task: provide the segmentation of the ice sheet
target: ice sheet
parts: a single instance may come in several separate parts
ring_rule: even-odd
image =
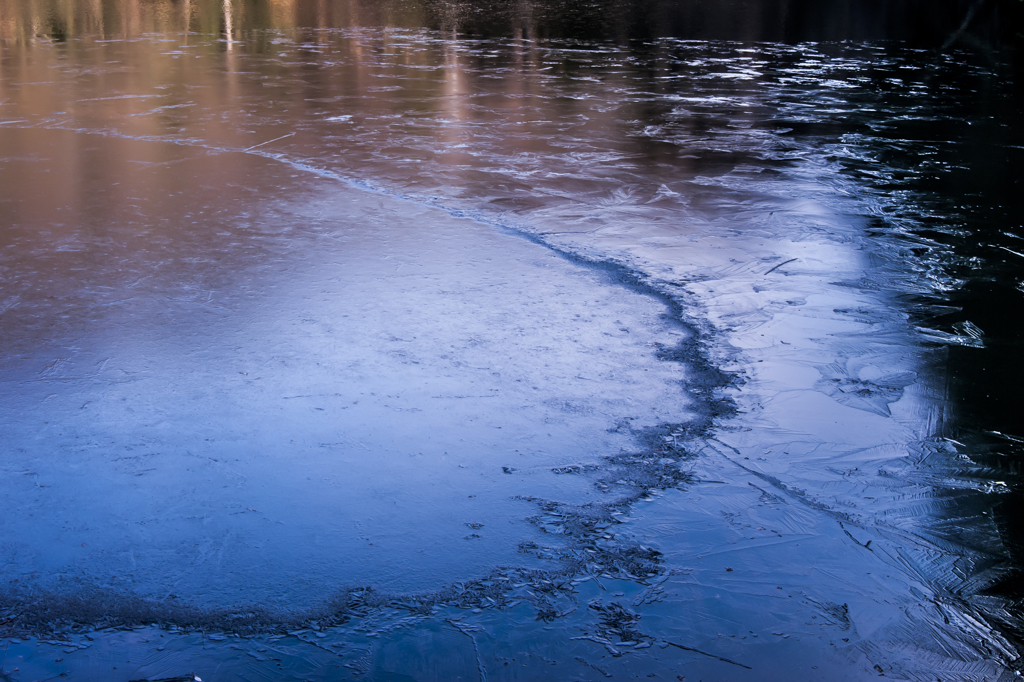
[[[6,496],[3,562],[6,580],[54,589],[107,584],[163,600],[175,595],[211,608],[255,603],[290,610],[305,608],[351,584],[405,591],[433,589],[517,560],[518,543],[537,538],[523,519],[533,508],[515,496],[556,497],[584,504],[597,494],[582,479],[555,475],[552,468],[587,465],[639,446],[632,433],[691,418],[683,388],[686,365],[657,357],[658,348],[676,348],[688,335],[664,301],[617,283],[614,272],[587,267],[522,238],[441,211],[312,177],[290,178],[287,165],[239,154],[212,157],[160,143],[116,142],[77,133],[5,132],[4,147],[18,145],[48,159],[78,145],[76,163],[94,168],[88,179],[53,192],[34,179],[54,162],[10,161],[2,179],[20,214],[4,245],[17,252],[7,286],[27,293],[7,314],[3,390]],[[121,204],[81,186],[118,187],[132,202],[131,215],[111,224]],[[163,189],[187,181],[185,195]],[[96,156],[118,159],[106,168]]]
[[[4,257],[5,419],[14,463],[3,487],[16,516],[4,517],[7,564],[18,581],[1,619],[15,635],[55,628],[65,639],[11,641],[11,655],[28,677],[111,670],[150,679],[191,670],[302,678],[323,673],[380,679],[592,679],[613,675],[738,679],[998,679],[1016,664],[1012,539],[1014,393],[1000,388],[989,402],[960,401],[957,395],[1013,383],[971,376],[996,365],[956,355],[1012,345],[1013,324],[963,292],[984,273],[1012,309],[1015,207],[997,170],[1013,166],[1006,107],[959,100],[956,93],[994,87],[998,74],[962,55],[940,59],[883,45],[749,45],[662,40],[643,47],[516,39],[474,40],[431,31],[364,28],[305,31],[227,29],[228,42],[169,32],[159,40],[38,42],[5,61],[0,112],[9,246]],[[976,187],[968,149],[998,148],[988,188]],[[955,439],[981,404],[992,408],[989,440]],[[89,511],[59,529],[51,500],[71,500]],[[67,621],[141,627],[77,634]],[[973,188],[970,196],[944,192],[942,183]]]

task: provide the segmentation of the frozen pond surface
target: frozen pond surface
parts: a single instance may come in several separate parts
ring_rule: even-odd
[[[896,46],[659,41],[625,46],[597,42],[459,37],[449,32],[317,16],[318,30],[296,28],[276,3],[266,18],[247,5],[190,3],[65,16],[63,27],[12,2],[0,44],[0,402],[4,672],[14,679],[157,679],[194,671],[207,679],[805,679],[1008,680],[1019,665],[1019,396],[1021,212],[1016,187],[1020,159],[1019,100],[996,63]]]
[[[26,253],[11,285],[26,291],[5,334],[4,411],[8,505],[3,521],[5,573],[49,587],[68,581],[127,587],[151,597],[202,595],[204,606],[266,605],[304,608],[346,584],[376,584],[400,591],[431,589],[515,561],[518,543],[538,539],[521,520],[533,507],[515,495],[589,502],[596,493],[586,481],[553,473],[551,469],[596,464],[604,457],[637,448],[632,433],[687,420],[684,365],[658,359],[658,348],[677,348],[686,336],[664,302],[617,284],[612,272],[583,267],[525,239],[441,211],[321,180],[288,179],[286,165],[258,158],[219,159],[168,144],[131,142],[63,132],[3,131],[5,149],[23,146],[26,160],[7,163],[2,184],[30,200],[16,204],[10,248]],[[86,187],[68,187],[67,199],[37,184],[61,149],[78,148],[79,162],[99,170],[113,155],[118,167],[89,175]],[[79,272],[75,279],[40,286],[55,270]],[[190,189],[161,197],[176,182]],[[122,200],[135,201],[127,216],[121,212]]]

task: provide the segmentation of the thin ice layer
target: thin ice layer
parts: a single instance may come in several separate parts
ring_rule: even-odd
[[[2,434],[8,455],[4,461],[3,579],[35,588],[115,587],[159,598],[180,598],[211,607],[252,603],[301,609],[349,584],[370,584],[389,590],[426,589],[484,573],[499,563],[530,563],[516,548],[537,533],[524,520],[536,508],[514,496],[542,496],[585,503],[597,494],[584,479],[555,475],[553,468],[591,461],[634,447],[630,430],[687,419],[683,365],[656,359],[657,349],[674,346],[686,336],[659,300],[616,284],[607,274],[571,262],[527,240],[443,212],[325,180],[294,178],[286,165],[238,154],[208,154],[165,144],[115,140],[94,135],[21,132],[4,140],[24,153],[7,157],[0,184],[17,217],[6,235],[7,286],[22,297],[5,311]],[[93,171],[56,187],[46,180],[81,163]]]

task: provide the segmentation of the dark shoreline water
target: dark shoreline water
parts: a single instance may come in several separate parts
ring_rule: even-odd
[[[1020,44],[1024,11],[1015,0],[842,0],[826,3],[809,0],[497,0],[348,0],[301,2],[276,2],[272,0],[248,0],[231,2],[233,16],[224,16],[220,0],[190,0],[143,10],[139,5],[108,0],[93,6],[68,7],[36,0],[5,0],[4,10],[16,27],[7,37],[24,36],[27,25],[34,25],[37,33],[60,40],[98,31],[109,36],[117,35],[125,21],[137,20],[142,14],[148,21],[175,22],[185,15],[189,30],[204,33],[271,28],[339,28],[366,26],[422,27],[476,37],[624,41],[674,37],[682,39],[796,43],[897,40],[913,47],[932,48],[960,43],[983,49],[997,49]],[[36,21],[23,21],[35,13]]]
[[[694,651],[739,676],[751,660],[739,642],[689,631],[689,650],[669,623],[672,609],[695,609],[697,623],[725,624],[787,609],[770,600],[778,581],[809,610],[792,614],[792,624],[820,618],[835,629],[833,645],[861,629],[845,656],[864,655],[850,675],[871,674],[881,660],[891,675],[921,673],[931,659],[881,643],[916,641],[911,626],[879,624],[883,606],[906,598],[905,611],[937,630],[941,650],[967,667],[997,660],[1006,669],[1020,665],[1024,212],[1019,193],[1024,136],[1012,51],[995,47],[1007,31],[981,13],[961,42],[949,51],[913,46],[944,41],[969,2],[935,14],[911,43],[619,42],[608,19],[623,6],[602,3],[597,23],[580,24],[581,8],[594,6],[520,4],[485,18],[474,3],[104,3],[99,18],[81,7],[65,16],[37,4],[2,2],[48,17],[49,29],[15,12],[0,14],[0,125],[3,163],[47,163],[31,132],[123,142],[103,153],[104,142],[52,154],[52,169],[64,180],[49,185],[48,213],[9,195],[3,226],[12,246],[33,245],[30,258],[17,249],[3,263],[7,338],[72,329],[85,305],[77,296],[117,298],[158,265],[161,282],[142,285],[154,302],[168,290],[188,295],[173,305],[203,307],[233,244],[297,250],[311,234],[318,239],[346,238],[321,216],[338,213],[330,183],[351,180],[367,211],[348,220],[368,220],[377,194],[393,223],[411,220],[400,207],[439,207],[456,222],[469,216],[491,229],[504,225],[581,262],[601,264],[672,301],[671,317],[681,317],[695,332],[682,355],[658,346],[658,356],[688,365],[697,414],[718,413],[646,429],[615,425],[639,446],[608,458],[575,452],[555,472],[561,481],[580,479],[606,501],[589,506],[533,496],[530,524],[548,535],[519,549],[532,568],[495,567],[494,573],[449,584],[438,594],[406,599],[362,588],[341,592],[323,613],[289,616],[138,601],[131,591],[94,586],[35,602],[36,616],[18,610],[33,600],[22,595],[0,617],[9,635],[43,623],[77,620],[122,625],[160,621],[194,627],[271,631],[304,626],[298,638],[338,637],[340,652],[389,609],[411,618],[403,627],[423,635],[440,622],[477,647],[478,639],[514,626],[524,642],[537,634],[529,627],[579,635],[617,662],[622,641]],[[101,223],[140,220],[130,209],[173,223],[197,217],[177,214],[173,200],[153,208],[130,193],[110,204],[82,198],[111,189],[125,169],[222,162],[229,187],[253,185],[268,194],[293,178],[319,177],[315,192],[298,179],[299,205],[284,196],[255,210],[218,207],[211,198],[212,223],[221,226],[212,252],[158,261]],[[663,31],[685,36],[797,41],[845,26],[843,38],[876,37],[872,30],[800,11],[786,25],[750,16],[750,31],[682,11],[675,17],[689,28]],[[796,552],[819,576],[804,577],[792,562],[733,557],[731,546],[769,532],[780,541],[823,546]],[[763,565],[777,567],[738,587],[740,596],[700,596]],[[169,255],[182,232],[137,223]],[[706,544],[690,540],[702,522],[702,504],[719,510]],[[54,211],[72,209],[95,232],[84,234]],[[762,665],[779,665],[790,655],[780,638]],[[877,442],[860,439],[856,432],[905,425]],[[1010,645],[975,629],[970,617],[1000,628]],[[759,621],[752,637],[782,636],[783,626]],[[869,588],[879,567],[907,578]],[[711,378],[703,393],[694,391],[693,376],[704,362]],[[276,238],[263,212],[299,236]],[[574,659],[584,670],[607,670],[586,652]],[[127,266],[112,276],[103,260],[115,253]],[[675,584],[675,598],[658,608],[658,589]],[[714,487],[735,484],[731,497],[712,503]],[[82,148],[105,158],[90,175]],[[712,579],[703,558],[725,554]],[[748,510],[737,490],[758,491]],[[664,671],[646,659],[630,671]],[[656,2],[631,15],[642,24]],[[790,413],[806,421],[779,426]]]

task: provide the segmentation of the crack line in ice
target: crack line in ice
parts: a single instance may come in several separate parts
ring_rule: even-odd
[[[458,595],[451,586],[433,593],[404,595],[416,611],[427,615],[444,606],[503,609],[524,601],[532,604],[543,619],[559,617],[570,611],[556,608],[552,599],[572,597],[573,588],[562,594],[566,581],[571,585],[584,574],[599,583],[597,575],[649,585],[644,576],[664,574],[663,561],[657,551],[601,541],[605,528],[601,519],[611,509],[628,509],[651,491],[679,487],[695,480],[687,476],[657,479],[645,474],[634,481],[640,491],[612,503],[593,503],[582,509],[535,498],[522,498],[538,505],[545,512],[534,521],[543,530],[542,516],[553,517],[558,533],[570,543],[558,549],[531,544],[520,549],[561,565],[550,572],[498,567],[482,579],[463,582]],[[116,131],[69,128],[51,124],[19,127],[59,130],[204,149],[216,153],[247,153],[288,165],[297,170],[339,182],[355,189],[443,211],[453,218],[464,218],[520,236],[575,263],[612,271],[618,284],[639,290],[666,303],[692,335],[666,358],[688,363],[694,373],[716,378],[687,388],[697,418],[688,427],[691,447],[678,447],[676,457],[694,459],[705,445],[738,467],[796,498],[809,509],[867,530],[853,518],[788,487],[778,479],[741,465],[709,443],[715,416],[728,417],[734,410],[729,399],[715,396],[713,389],[729,385],[732,375],[713,366],[700,337],[710,332],[684,320],[682,305],[677,297],[658,288],[664,284],[615,260],[596,260],[551,244],[524,225],[477,210],[460,209],[379,186],[368,180],[352,177],[257,148],[293,136],[295,132],[245,149],[216,146],[199,140],[127,135]],[[70,619],[70,625],[123,625],[141,622],[175,622],[181,625],[250,633],[278,631],[316,621],[323,625],[341,625],[374,609],[395,608],[397,595],[383,595],[365,587],[341,592],[324,608],[280,614],[261,610],[243,612],[187,607],[183,610],[121,594],[95,595],[99,600],[89,605],[78,596],[77,607],[56,595],[44,596],[22,612],[13,615],[0,625],[16,624],[12,630],[21,632],[58,627],[57,620]],[[957,615],[980,620],[978,629],[994,639],[1006,658],[1011,659],[1012,647],[991,629],[970,603],[944,589],[946,601],[955,602]],[[935,542],[884,523],[885,530],[913,543],[935,548]],[[495,575],[514,573],[520,585],[533,588],[518,592],[510,581],[494,586]],[[742,664],[665,640],[667,644],[747,668]],[[607,458],[604,469],[615,465],[642,468],[642,464]],[[641,570],[622,568],[624,558],[644,564]],[[797,259],[792,258],[769,269],[765,275]],[[907,562],[903,571],[914,574],[913,566]],[[608,480],[597,480],[595,486],[608,485]],[[641,461],[646,453],[632,456]],[[883,549],[890,560],[900,562]],[[121,608],[109,608],[107,604],[119,604]],[[641,554],[629,558],[636,548]],[[562,586],[552,591],[556,581]],[[922,575],[923,584],[931,583]]]
[[[595,260],[550,244],[521,224],[411,196],[284,156],[254,149],[292,135],[286,135],[246,149],[220,147],[192,139],[174,140],[152,136],[131,136],[116,131],[32,125],[21,128],[39,128],[203,149],[213,152],[250,154],[288,165],[297,170],[346,184],[355,189],[443,211],[453,218],[465,218],[504,231],[546,248],[570,262],[609,273],[614,284],[647,295],[665,304],[688,333],[676,348],[661,348],[658,358],[683,363],[691,375],[684,392],[689,398],[692,417],[687,424],[665,424],[637,434],[644,451],[605,457],[605,467],[580,467],[559,473],[582,474],[606,473],[593,484],[607,493],[615,485],[621,494],[615,501],[578,506],[530,497],[518,498],[537,504],[542,514],[529,520],[543,532],[552,527],[562,541],[559,547],[546,547],[530,542],[519,550],[555,564],[550,570],[498,567],[482,578],[462,582],[458,592],[453,584],[433,592],[402,595],[376,592],[369,586],[342,590],[320,607],[275,612],[263,607],[216,608],[168,604],[109,589],[95,588],[76,594],[0,594],[0,610],[12,614],[3,624],[5,632],[20,633],[160,623],[246,634],[287,631],[315,622],[321,626],[340,625],[371,612],[399,606],[427,616],[443,606],[504,609],[522,601],[532,604],[545,621],[574,612],[574,580],[584,575],[598,582],[597,575],[649,585],[648,579],[664,573],[660,552],[627,540],[607,540],[604,536],[608,524],[619,523],[610,512],[621,513],[653,491],[685,486],[692,481],[676,461],[695,458],[716,417],[729,417],[734,413],[731,398],[716,396],[714,391],[732,383],[732,375],[713,366],[706,355],[699,330],[684,319],[682,303],[639,272],[612,260]],[[557,602],[569,599],[568,608],[556,608]],[[514,573],[516,580],[499,577]],[[397,601],[412,602],[411,608]]]

